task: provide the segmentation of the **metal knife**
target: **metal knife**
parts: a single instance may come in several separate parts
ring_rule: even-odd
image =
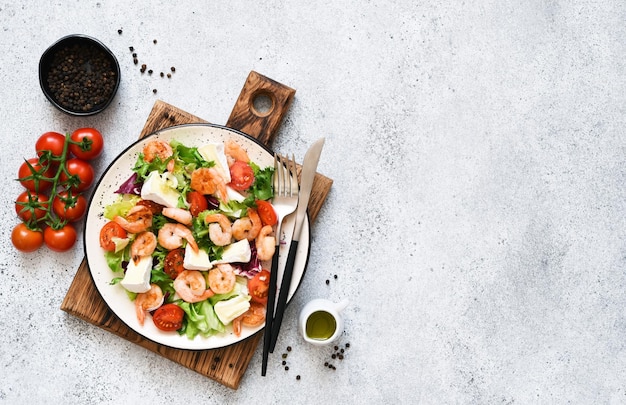
[[[274,351],[289,293],[297,249],[304,220],[307,214],[307,209],[318,164],[325,138],[320,138],[310,146],[305,155],[301,174],[299,196],[293,235],[291,241],[283,276],[274,319],[272,326],[272,330],[270,346],[270,353]]]

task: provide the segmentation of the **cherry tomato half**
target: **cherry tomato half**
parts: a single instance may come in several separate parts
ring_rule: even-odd
[[[238,191],[242,191],[246,190],[253,184],[255,179],[253,170],[249,164],[242,161],[236,161],[230,168],[231,180],[230,187]]]
[[[277,216],[271,203],[267,201],[261,200],[257,200],[256,203],[257,207],[257,211],[261,220],[263,225],[267,225],[274,226],[278,221]]]
[[[18,170],[18,178],[21,184],[28,190],[41,193],[46,191],[51,188],[53,182],[46,180],[24,179],[29,176],[42,177],[52,179],[55,175],[55,168],[51,165],[42,164],[38,158],[31,158],[21,164]],[[30,166],[28,165],[32,166],[32,171]]]
[[[197,191],[189,191],[187,194],[186,199],[190,206],[190,211],[193,217],[197,217],[199,213],[208,209],[208,203],[206,197],[201,193]]]
[[[72,154],[78,158],[85,160],[91,160],[97,158],[102,153],[104,144],[102,134],[97,130],[93,128],[79,128],[71,134],[70,138],[74,143],[70,143],[69,149]]]
[[[51,227],[44,228],[43,237],[44,241],[47,247],[54,251],[61,252],[65,252],[73,247],[77,238],[77,233],[74,227],[69,224],[65,224],[61,229],[55,229]]]
[[[18,223],[12,231],[11,238],[14,247],[20,251],[25,252],[32,252],[37,250],[43,245],[44,241],[43,233],[40,231],[35,231],[30,229],[23,223]]]
[[[80,194],[74,195],[70,198],[67,191],[60,192],[54,199],[52,207],[55,214],[60,218],[72,222],[77,222],[84,217],[87,207],[87,202],[84,196]]]
[[[35,219],[40,219],[45,216],[48,205],[48,196],[29,191],[25,191],[16,198],[15,209],[18,216],[24,221],[30,221],[34,215]],[[22,204],[29,204],[33,206],[32,209]]]
[[[267,269],[263,269],[252,278],[248,280],[248,288],[251,299],[253,301],[264,305],[267,304],[269,289],[270,273]]]
[[[170,276],[170,278],[175,279],[181,272],[185,270],[183,266],[184,258],[185,254],[185,250],[181,248],[169,251],[166,256],[164,262],[164,272]]]
[[[95,175],[92,166],[86,161],[76,158],[68,159],[65,166],[70,176],[77,176],[79,180],[78,184],[73,185],[72,189],[79,192],[87,190],[92,185]],[[70,179],[64,170],[60,176],[60,180],[64,182]]]
[[[116,222],[111,221],[106,223],[103,227],[100,232],[99,238],[100,246],[105,250],[111,252],[115,251],[115,244],[112,240],[113,237],[122,238],[122,239],[127,237],[127,232]]]
[[[36,142],[35,147],[38,156],[42,156],[44,151],[49,151],[52,156],[59,157],[62,155],[65,143],[65,137],[63,134],[56,132],[46,132],[40,136]]]
[[[184,310],[177,305],[173,303],[169,303],[162,306],[157,309],[153,314],[153,321],[156,327],[161,330],[166,331],[175,331],[181,328],[184,315]]]

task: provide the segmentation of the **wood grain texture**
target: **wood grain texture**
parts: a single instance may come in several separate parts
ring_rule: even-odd
[[[237,389],[262,336],[260,332],[237,344],[220,349],[197,351],[174,349],[157,344],[142,337],[122,323],[109,309],[99,294],[92,280],[86,261],[84,259],[79,267],[61,306],[63,311],[104,329],[197,372],[233,389]],[[263,141],[269,146],[291,102],[294,90],[280,84],[252,71],[228,121],[228,126],[240,130]],[[206,121],[162,101],[156,101],[141,133],[141,137],[156,131],[179,124],[202,123]],[[249,109],[249,104],[242,102],[260,89],[275,95],[277,100],[281,100],[281,104],[273,106],[272,119],[242,112],[239,109]],[[332,180],[318,173],[315,178],[311,197],[308,208],[310,220],[314,221],[332,185]]]
[[[270,146],[293,100],[295,94],[295,90],[279,83],[256,72],[252,71],[249,75],[244,85],[228,120],[225,126],[238,129],[245,133],[255,137],[264,144]],[[271,101],[271,106],[267,112],[258,111],[254,106],[254,100],[260,96],[267,96]]]

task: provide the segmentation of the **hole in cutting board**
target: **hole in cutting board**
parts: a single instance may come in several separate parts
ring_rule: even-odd
[[[274,99],[271,94],[264,92],[257,92],[252,97],[252,102],[251,106],[253,111],[257,116],[262,117],[268,116],[274,108]]]

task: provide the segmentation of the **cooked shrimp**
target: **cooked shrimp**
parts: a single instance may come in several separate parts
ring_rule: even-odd
[[[167,217],[173,219],[182,224],[187,225],[191,225],[193,217],[189,210],[178,208],[166,207],[162,209],[162,214]]]
[[[183,270],[176,278],[173,283],[173,287],[180,298],[187,302],[192,303],[203,301],[214,295],[214,291],[206,288],[206,281],[203,274],[199,271],[195,270]]]
[[[209,232],[209,238],[215,245],[220,246],[225,246],[231,243],[232,236],[231,225],[230,221],[225,215],[217,213],[219,214],[210,214],[205,217],[205,223],[209,224],[208,228]]]
[[[213,167],[209,168],[200,168],[195,170],[191,173],[190,186],[192,189],[206,195],[217,193],[219,198],[225,201],[228,201],[228,196],[224,177]]]
[[[250,327],[255,327],[261,325],[265,320],[265,308],[262,304],[255,302],[250,302],[250,308],[243,314],[233,320],[233,331],[238,338],[241,333],[241,329],[242,325]]]
[[[262,223],[260,218],[255,208],[248,208],[247,212],[248,216],[240,218],[235,221],[232,226],[232,236],[237,240],[241,240],[246,239],[250,241],[254,240],[258,235],[262,227]]]
[[[152,311],[158,308],[163,304],[164,300],[164,296],[162,291],[160,287],[156,284],[151,284],[150,290],[144,293],[140,293],[136,295],[135,302],[136,314],[140,325],[144,325],[145,316],[147,312]]]
[[[250,162],[250,159],[246,151],[239,144],[232,140],[226,140],[224,143],[224,152],[226,156],[229,167],[233,165],[235,161],[242,161],[246,163]]]
[[[148,256],[152,254],[156,248],[157,244],[157,238],[152,232],[148,231],[144,231],[137,235],[135,239],[132,243],[130,249],[131,256],[134,262],[138,263],[142,256]]]
[[[269,225],[264,225],[261,230],[255,241],[256,245],[257,253],[259,260],[263,261],[272,259],[273,254],[274,255],[276,247],[276,240],[273,234],[273,228]]]
[[[169,158],[173,156],[173,151],[171,147],[167,142],[159,140],[153,140],[144,146],[143,150],[144,160],[147,162],[151,162],[158,157],[161,161],[165,162]],[[175,162],[172,158],[167,164],[167,169],[170,173],[174,170],[174,166]]]
[[[133,233],[139,233],[148,229],[152,224],[152,219],[153,215],[150,209],[143,205],[136,205],[130,209],[126,217],[116,216],[112,219],[128,232]]]
[[[218,264],[215,268],[209,270],[208,277],[208,281],[210,289],[217,294],[223,294],[232,291],[235,286],[236,281],[236,277],[234,270],[230,264]]]
[[[182,239],[184,238],[196,253],[199,250],[196,242],[190,229],[181,224],[167,223],[158,231],[158,243],[163,247],[169,250],[172,250],[181,247],[183,243]]]

